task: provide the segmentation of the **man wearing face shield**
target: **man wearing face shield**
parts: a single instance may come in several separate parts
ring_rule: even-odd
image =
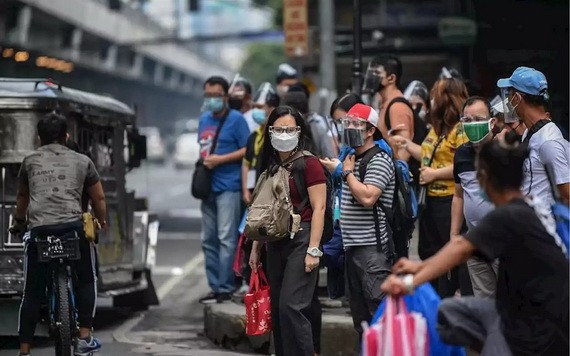
[[[236,110],[241,112],[246,120],[251,133],[260,126],[253,120],[251,113],[251,109],[252,87],[251,83],[246,79],[242,77],[238,74],[230,86],[229,90],[229,94],[228,105],[231,109]]]
[[[474,96],[467,99],[463,107],[461,119],[463,130],[470,141],[458,147],[454,156],[453,172],[455,183],[455,187],[451,210],[451,219],[450,238],[454,239],[463,233],[463,223],[465,220],[468,230],[472,230],[484,216],[494,209],[494,206],[483,193],[477,180],[475,164],[477,154],[484,143],[493,140],[497,120],[491,117],[491,108],[489,102],[483,97]],[[494,297],[496,292],[498,275],[498,260],[489,262],[482,258],[474,255],[467,262],[474,295],[478,297]]]
[[[369,106],[357,103],[349,111],[343,122],[344,144],[355,149],[355,154],[350,154],[344,159],[342,177],[343,182],[340,215],[340,222],[345,253],[345,270],[347,281],[347,290],[354,327],[362,335],[361,323],[366,320],[369,324],[384,295],[380,290],[380,285],[389,274],[395,253],[393,241],[389,234],[389,228],[384,209],[391,210],[395,189],[395,167],[389,154],[377,148],[374,141],[383,138],[377,126],[379,121],[377,112]],[[361,178],[359,165],[363,162],[368,162],[364,171],[365,176]]]
[[[547,166],[554,172],[552,179],[556,185],[564,202],[570,203],[570,147],[568,142],[564,139],[560,130],[551,120],[546,108],[549,102],[548,85],[546,78],[543,73],[535,69],[527,67],[518,67],[510,77],[498,80],[497,85],[501,91],[501,95],[504,101],[504,110],[505,120],[518,118],[528,128],[523,135],[522,139],[528,146],[530,153],[523,166],[524,178],[522,190],[524,194],[542,198],[550,206],[554,201],[547,173]]]
[[[298,83],[299,82],[297,70],[296,70],[290,65],[286,63],[282,63],[278,68],[276,79],[276,91],[279,97],[283,100],[290,87]]]

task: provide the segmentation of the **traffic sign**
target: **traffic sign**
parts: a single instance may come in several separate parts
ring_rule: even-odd
[[[285,47],[287,56],[292,57],[303,57],[308,55],[308,44],[309,40],[308,21],[308,0],[284,0],[283,12],[284,16],[283,27],[284,25]]]

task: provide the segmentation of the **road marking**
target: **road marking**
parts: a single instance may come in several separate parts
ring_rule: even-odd
[[[183,269],[177,266],[154,266],[152,270],[152,275],[155,276],[163,276],[167,275],[172,276],[178,276],[182,274],[183,273]]]
[[[170,291],[187,276],[195,270],[200,264],[204,262],[204,255],[203,256],[202,252],[185,264],[180,275],[176,275],[172,277],[163,284],[159,289],[157,293],[159,300],[163,300]]]
[[[182,269],[182,273],[178,275],[175,275],[168,280],[161,286],[157,292],[158,297],[161,301],[171,292],[173,288],[181,282],[184,278],[190,274],[204,262],[204,255],[200,253],[185,264]],[[144,345],[152,345],[153,343],[131,340],[126,335],[132,331],[143,319],[146,313],[141,313],[133,317],[124,322],[113,334],[113,338],[118,342],[127,344]]]

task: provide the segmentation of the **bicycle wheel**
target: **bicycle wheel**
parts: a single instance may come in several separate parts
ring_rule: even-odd
[[[70,309],[68,285],[68,276],[67,272],[63,266],[60,266],[55,273],[54,280],[54,292],[56,296],[56,311],[55,315],[56,319],[55,341],[56,351],[56,356],[71,356],[71,339],[70,316]]]

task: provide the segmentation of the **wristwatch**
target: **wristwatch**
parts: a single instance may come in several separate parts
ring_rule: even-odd
[[[323,252],[318,249],[320,248],[314,247],[309,247],[307,250],[307,254],[313,257],[319,257],[323,256]]]
[[[413,293],[414,291],[414,276],[411,274],[407,274],[402,277],[402,279],[403,283],[408,294]]]
[[[347,179],[348,175],[353,174],[353,171],[351,170],[344,170],[343,172],[342,170],[341,176],[343,181],[346,182],[347,182]]]

